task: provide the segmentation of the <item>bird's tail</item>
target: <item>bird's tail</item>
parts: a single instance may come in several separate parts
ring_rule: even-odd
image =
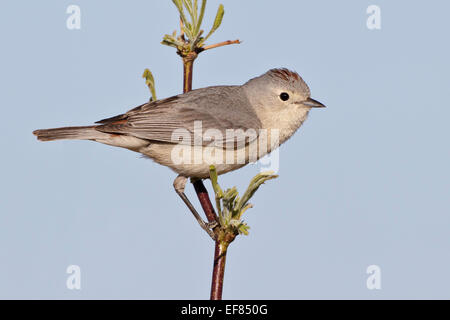
[[[95,126],[81,126],[79,127],[65,127],[61,128],[45,129],[36,130],[32,133],[37,137],[38,140],[42,141],[65,140],[92,140],[99,139],[106,134],[101,132],[95,129]]]

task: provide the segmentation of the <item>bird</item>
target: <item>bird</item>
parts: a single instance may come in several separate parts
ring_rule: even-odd
[[[35,130],[33,134],[41,141],[68,140],[89,140],[138,152],[160,164],[170,168],[178,174],[174,182],[175,189],[204,229],[210,229],[202,220],[184,193],[187,179],[204,179],[209,177],[211,164],[215,165],[218,175],[236,170],[266,155],[285,142],[302,126],[312,108],[325,108],[324,104],[312,99],[309,87],[297,72],[284,68],[275,68],[240,85],[212,86],[193,90],[186,93],[159,100],[147,102],[122,114],[98,121],[94,125]]]

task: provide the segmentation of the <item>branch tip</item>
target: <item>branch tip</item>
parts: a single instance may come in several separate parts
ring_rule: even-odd
[[[224,46],[235,44],[240,44],[243,42],[238,39],[236,40],[229,40],[218,43],[212,45],[204,46],[202,49],[202,51],[208,50]]]

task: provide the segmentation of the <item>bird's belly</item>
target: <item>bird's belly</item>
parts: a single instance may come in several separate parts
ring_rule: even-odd
[[[147,147],[143,148],[138,151],[156,162],[170,168],[179,174],[188,177],[205,178],[209,178],[210,168],[211,164],[215,166],[218,174],[223,174],[240,168],[251,162],[256,161],[267,153],[255,154],[249,146],[236,150],[225,150],[221,148],[211,147],[191,146],[153,143]]]

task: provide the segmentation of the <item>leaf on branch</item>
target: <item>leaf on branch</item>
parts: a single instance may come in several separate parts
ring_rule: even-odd
[[[155,85],[155,81],[153,75],[149,69],[145,69],[143,74],[142,76],[146,81],[146,83],[150,91],[152,96],[150,100],[151,101],[156,101],[157,99]]]
[[[247,203],[240,211],[237,217],[239,220],[242,216],[248,209],[253,208],[253,205],[249,203]]]
[[[212,30],[214,32],[219,28],[222,22],[225,11],[224,12],[224,7],[221,3],[218,9],[214,23]]]
[[[179,12],[180,18],[180,26],[181,32],[180,36],[176,37],[176,32],[171,35],[166,35],[161,43],[168,46],[175,47],[179,56],[186,57],[191,53],[195,53],[197,54],[203,51],[227,45],[239,43],[241,42],[239,40],[231,41],[224,41],[214,45],[205,46],[205,43],[211,36],[221,25],[225,12],[224,7],[221,3],[219,6],[211,29],[207,35],[203,37],[204,32],[201,28],[205,13],[207,0],[202,0],[201,6],[199,12],[199,0],[172,0]],[[184,14],[186,9],[188,15]]]
[[[174,3],[178,10],[180,15],[180,17],[184,25],[185,23],[185,26],[188,22],[188,21],[184,13],[184,10],[182,0],[172,0],[173,4]]]
[[[179,40],[175,38],[175,35],[165,35],[163,38],[163,42],[162,40],[161,44],[177,48],[177,50],[179,46],[183,46],[185,44]]]
[[[195,32],[198,33],[200,30],[203,20],[205,12],[206,4],[207,0],[202,0],[202,4],[201,6],[200,13],[197,24]]]
[[[211,165],[210,168],[210,177],[214,192],[215,192],[216,196],[220,197],[221,199],[223,196],[223,192],[218,183],[218,177],[217,172],[215,166]]]
[[[264,172],[255,176],[251,181],[247,189],[237,205],[238,210],[240,211],[244,208],[255,193],[262,184],[269,180],[274,179],[278,177],[278,175],[274,175],[273,172]]]
[[[210,178],[216,197],[216,204],[220,225],[225,231],[235,235],[240,234],[248,235],[249,226],[241,220],[242,215],[250,208],[254,207],[248,202],[258,189],[264,182],[277,177],[273,172],[264,172],[257,175],[252,179],[242,198],[240,198],[236,186],[223,191],[219,185],[217,172],[215,167],[211,164],[210,169]]]
[[[222,22],[225,11],[224,10],[224,6],[221,4],[218,9],[214,22],[214,23],[212,28],[206,37],[202,40],[201,44],[202,44],[207,41],[212,34],[219,28]]]
[[[251,227],[244,223],[241,223],[238,228],[238,230],[239,234],[243,234],[248,236],[249,232],[248,231],[250,228]]]
[[[193,10],[192,0],[183,0],[184,5],[190,16],[193,23],[194,25],[196,21],[196,18],[197,12]]]
[[[201,37],[204,31],[202,30],[200,30],[195,39],[192,41],[191,46],[191,50],[194,51],[197,46],[202,40],[203,38]]]

